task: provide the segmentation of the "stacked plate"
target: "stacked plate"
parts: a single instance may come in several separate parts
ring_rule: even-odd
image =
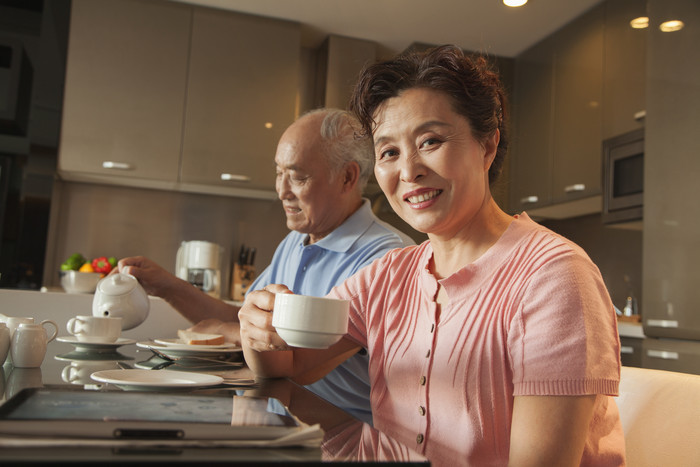
[[[230,360],[234,357],[242,358],[242,348],[231,343],[226,343],[214,345],[198,345],[186,344],[178,338],[162,338],[148,341],[137,342],[137,346],[141,348],[154,349],[167,356],[174,359],[185,357],[205,357]]]

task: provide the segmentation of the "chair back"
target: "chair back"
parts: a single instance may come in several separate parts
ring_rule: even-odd
[[[622,367],[620,389],[620,395],[615,399],[619,409],[626,443],[627,464],[631,467],[662,466],[700,466],[700,375],[696,375],[631,367]]]

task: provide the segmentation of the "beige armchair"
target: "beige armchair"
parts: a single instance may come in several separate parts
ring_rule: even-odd
[[[630,367],[623,367],[621,374],[620,394],[616,399],[626,440],[627,464],[631,467],[662,466],[678,467],[689,466],[700,466],[700,375],[696,375]]]

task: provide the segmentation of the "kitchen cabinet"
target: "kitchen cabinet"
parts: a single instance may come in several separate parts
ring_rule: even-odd
[[[317,64],[316,95],[314,101],[316,107],[329,107],[346,109],[354,87],[363,68],[375,62],[377,58],[377,47],[376,42],[335,35],[330,35],[319,48],[317,55]]]
[[[604,3],[595,7],[516,58],[516,84],[514,100],[514,108],[516,124],[511,169],[511,210],[517,212],[525,209],[536,215],[536,208],[574,202],[584,199],[594,199],[594,210],[600,211],[601,175],[601,121],[603,61]],[[591,212],[575,212],[579,215]]]
[[[672,339],[645,338],[642,344],[642,367],[652,369],[671,371],[694,374],[700,374],[700,344],[696,342]]]
[[[516,123],[513,145],[510,156],[511,178],[511,204],[516,212],[535,207],[551,205],[551,175],[552,141],[551,135],[552,119],[553,84],[554,75],[552,70],[555,42],[550,36],[517,57],[515,65],[514,119]]]
[[[696,134],[700,124],[700,48],[700,29],[694,25],[700,24],[700,3],[695,0],[651,0],[647,3],[650,22],[647,45],[647,75],[646,97],[647,115],[645,123],[643,249],[643,294],[642,315],[645,334],[661,341],[684,340],[696,347],[696,353],[700,356],[700,294],[698,266],[700,262],[700,220],[697,215],[697,201],[700,197],[698,178],[700,174],[700,140]],[[685,21],[685,27],[675,32],[662,32],[657,26],[667,19],[679,19]]]
[[[95,2],[74,0],[68,58],[62,137],[59,160],[59,172],[63,179],[202,193],[269,198],[274,198],[274,155],[278,138],[295,117],[299,74],[300,26],[294,23],[168,2],[129,0]]]
[[[643,339],[631,337],[620,336],[620,345],[621,363],[623,366],[642,367],[642,353]]]
[[[644,127],[646,70],[646,45],[648,28],[635,29],[630,26],[630,20],[646,16],[646,0],[608,0],[605,5],[604,73],[603,78],[603,139],[608,139]]]
[[[72,8],[58,167],[59,173],[69,179],[93,175],[105,181],[150,181],[160,186],[176,183],[179,164],[191,18],[190,8],[174,3],[129,0],[96,2],[87,0],[73,0]]]
[[[180,181],[184,184],[218,185],[274,191],[275,182],[274,156],[278,140],[284,131],[295,119],[296,101],[299,79],[300,29],[295,23],[195,7],[193,24]]]

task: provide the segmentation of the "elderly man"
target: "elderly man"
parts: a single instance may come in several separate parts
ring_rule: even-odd
[[[384,255],[387,251],[415,243],[409,237],[374,217],[368,200],[362,199],[362,191],[373,170],[374,154],[371,139],[356,137],[357,122],[348,112],[332,109],[318,109],[302,116],[287,129],[280,139],[275,157],[277,170],[276,189],[284,210],[290,232],[276,249],[271,263],[250,286],[249,290],[257,290],[269,284],[284,284],[297,294],[322,296],[364,266]],[[163,298],[188,319],[198,323],[193,330],[224,333],[229,341],[240,342],[236,307],[209,296],[169,273],[153,262],[143,257],[123,258],[119,263],[119,270],[134,275],[149,293]],[[307,387],[314,392],[366,421],[371,422],[367,360],[367,356],[358,354],[350,358],[323,379]]]

